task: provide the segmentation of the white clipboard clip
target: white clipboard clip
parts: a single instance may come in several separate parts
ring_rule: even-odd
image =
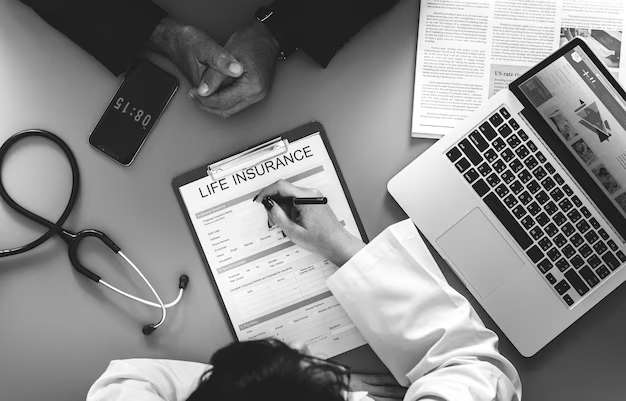
[[[288,140],[281,137],[276,138],[240,153],[207,166],[207,175],[216,181],[226,176],[256,165],[287,152],[288,148]]]

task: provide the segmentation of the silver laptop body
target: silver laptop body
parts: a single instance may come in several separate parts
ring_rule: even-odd
[[[389,181],[387,189],[523,356],[532,356],[622,283],[626,277],[626,180],[626,94],[581,39],[569,43],[495,95],[459,127],[440,140]]]

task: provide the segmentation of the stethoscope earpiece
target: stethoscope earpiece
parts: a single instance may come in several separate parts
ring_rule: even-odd
[[[156,330],[156,327],[153,325],[154,324],[144,325],[142,331],[144,335],[149,335]]]
[[[181,275],[179,278],[179,288],[180,290],[179,297],[173,304],[177,303],[181,296],[183,292],[186,288],[189,282],[189,277],[186,275]],[[143,326],[142,331],[144,335],[149,335],[153,333],[156,329],[162,322],[156,325],[150,324]],[[164,305],[166,308],[174,305],[169,304],[168,305]],[[156,307],[157,305],[151,305]]]

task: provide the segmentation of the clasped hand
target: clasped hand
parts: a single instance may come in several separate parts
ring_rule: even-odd
[[[201,109],[224,118],[229,117],[264,99],[269,92],[273,79],[276,60],[279,48],[276,40],[262,23],[254,22],[232,36],[223,48],[218,48],[216,52],[217,56],[212,57],[217,62],[207,64],[202,71],[201,80],[194,79],[197,75],[194,70],[191,81],[194,86],[187,94]]]
[[[193,26],[182,24],[170,18],[165,18],[154,31],[150,39],[150,48],[167,56],[187,78],[193,87],[188,94],[199,107],[206,111],[226,118],[265,98],[269,92],[273,79],[275,64],[279,50],[279,44],[262,22],[256,21],[232,35],[224,47],[215,42],[207,33]]]
[[[189,95],[200,108],[223,118],[229,117],[262,100],[268,95],[273,80],[275,65],[279,48],[277,41],[262,23],[254,22],[242,30],[233,34],[224,47],[242,66],[242,72],[238,77],[234,78],[217,69],[208,68],[204,73],[202,85],[189,91]]]

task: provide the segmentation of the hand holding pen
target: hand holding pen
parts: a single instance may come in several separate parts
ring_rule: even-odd
[[[365,244],[359,239],[350,234],[340,223],[320,192],[314,189],[298,187],[284,180],[280,180],[262,190],[253,200],[257,202],[262,202],[266,209],[269,216],[294,243],[312,252],[320,254],[340,267],[359,251]],[[304,201],[296,199],[308,198]]]

